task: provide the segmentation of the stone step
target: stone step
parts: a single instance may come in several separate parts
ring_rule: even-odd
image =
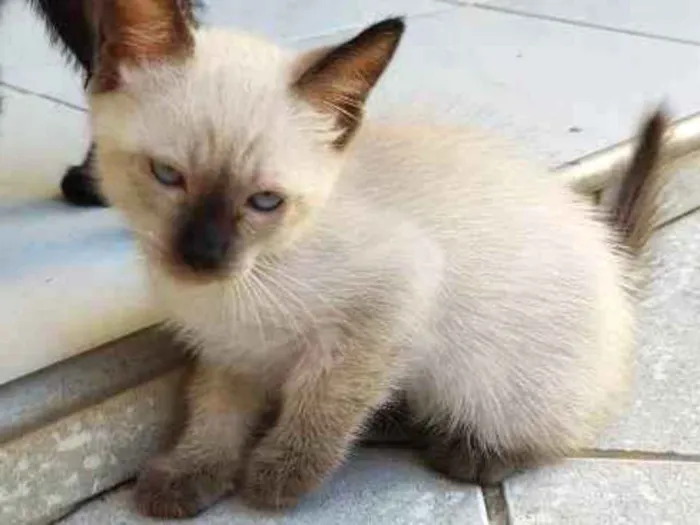
[[[144,460],[158,450],[167,434],[182,370],[183,354],[165,333],[157,329],[149,329],[0,387],[0,522],[4,525],[44,523],[67,512],[74,505],[132,477]]]

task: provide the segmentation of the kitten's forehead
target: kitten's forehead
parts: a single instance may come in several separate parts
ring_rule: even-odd
[[[336,134],[330,118],[301,101],[291,89],[299,55],[250,36],[218,30],[206,30],[195,33],[195,52],[185,62],[127,69],[122,72],[122,90],[114,96],[107,93],[104,100],[100,94],[92,99],[95,129],[108,131],[110,143],[117,149],[162,162],[184,173],[188,179],[188,186],[196,195],[227,179],[227,188],[250,191],[265,187],[290,195],[302,194],[314,199],[328,193],[331,179],[317,175],[335,167],[340,158],[328,145]]]
[[[263,147],[265,142],[274,141],[275,133],[284,133],[290,112],[287,89],[289,56],[286,52],[273,45],[250,36],[215,30],[197,32],[194,56],[182,67],[156,69],[134,74],[130,83],[139,103],[140,125],[144,146],[178,162],[192,164],[191,168],[213,170],[224,169],[231,163],[239,164],[249,161],[251,150]]]

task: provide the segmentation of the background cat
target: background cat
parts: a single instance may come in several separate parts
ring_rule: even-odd
[[[95,41],[90,6],[98,3],[88,0],[25,0],[44,21],[53,45],[61,49],[68,62],[76,68],[84,78],[86,86],[90,80],[94,69]],[[91,145],[81,163],[67,169],[61,183],[62,193],[68,202],[81,206],[104,206],[106,203],[92,173],[92,156],[93,146]],[[196,10],[202,8],[204,3],[197,0],[178,0],[179,7],[194,23]],[[0,0],[0,17],[2,8],[6,0]]]

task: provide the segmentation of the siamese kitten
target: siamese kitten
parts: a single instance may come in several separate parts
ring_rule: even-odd
[[[368,421],[381,407],[401,399],[421,437],[428,462],[449,476],[468,482],[495,483],[516,468],[540,465],[589,444],[626,389],[633,345],[634,300],[628,285],[650,227],[658,183],[653,166],[663,126],[661,115],[652,119],[609,224],[551,173],[514,156],[499,142],[468,130],[362,124],[363,104],[391,60],[405,29],[401,18],[383,20],[338,46],[298,55],[246,34],[209,29],[195,30],[170,0],[111,0],[99,15],[101,41],[90,101],[97,165],[105,195],[127,218],[143,249],[154,289],[174,324],[200,356],[188,392],[189,416],[175,447],[146,465],[136,486],[136,501],[143,514],[161,517],[190,517],[235,488],[254,506],[287,507],[321,484],[340,464]]]

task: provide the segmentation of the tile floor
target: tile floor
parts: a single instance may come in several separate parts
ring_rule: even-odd
[[[663,99],[678,116],[700,110],[700,6],[687,0],[638,0],[634,2],[529,0],[488,0],[484,2],[424,0],[365,0],[345,3],[331,0],[211,0],[206,22],[249,29],[301,48],[342,38],[367,22],[388,14],[407,14],[409,29],[397,60],[372,101],[372,113],[389,115],[407,105],[438,120],[490,127],[514,139],[553,165],[622,139],[634,131],[640,112]],[[693,214],[665,228],[655,237],[654,278],[645,303],[635,400],[632,410],[603,437],[599,450],[551,469],[519,476],[487,498],[492,523],[506,523],[492,509],[503,496],[510,525],[692,524],[700,519],[700,316],[700,220]],[[19,191],[7,174],[22,173],[21,188],[35,195],[50,195],[65,164],[79,159],[85,134],[79,79],[64,67],[59,56],[38,36],[42,30],[19,0],[9,0],[0,27],[0,65],[3,70],[2,89],[16,106],[26,104],[27,118],[16,128],[1,127],[2,134],[22,137],[20,146],[2,150],[8,142],[0,137],[2,165],[0,196],[6,202]],[[324,492],[312,498],[297,512],[284,518],[254,515],[225,502],[193,523],[409,523],[488,523],[487,510],[479,488],[457,486],[432,476],[402,454],[368,452],[360,455]],[[63,521],[64,525],[147,523],[132,514],[126,487],[94,500]],[[682,186],[669,196],[692,206],[700,203],[700,185],[696,163],[685,169]],[[73,132],[61,133],[62,118]]]

